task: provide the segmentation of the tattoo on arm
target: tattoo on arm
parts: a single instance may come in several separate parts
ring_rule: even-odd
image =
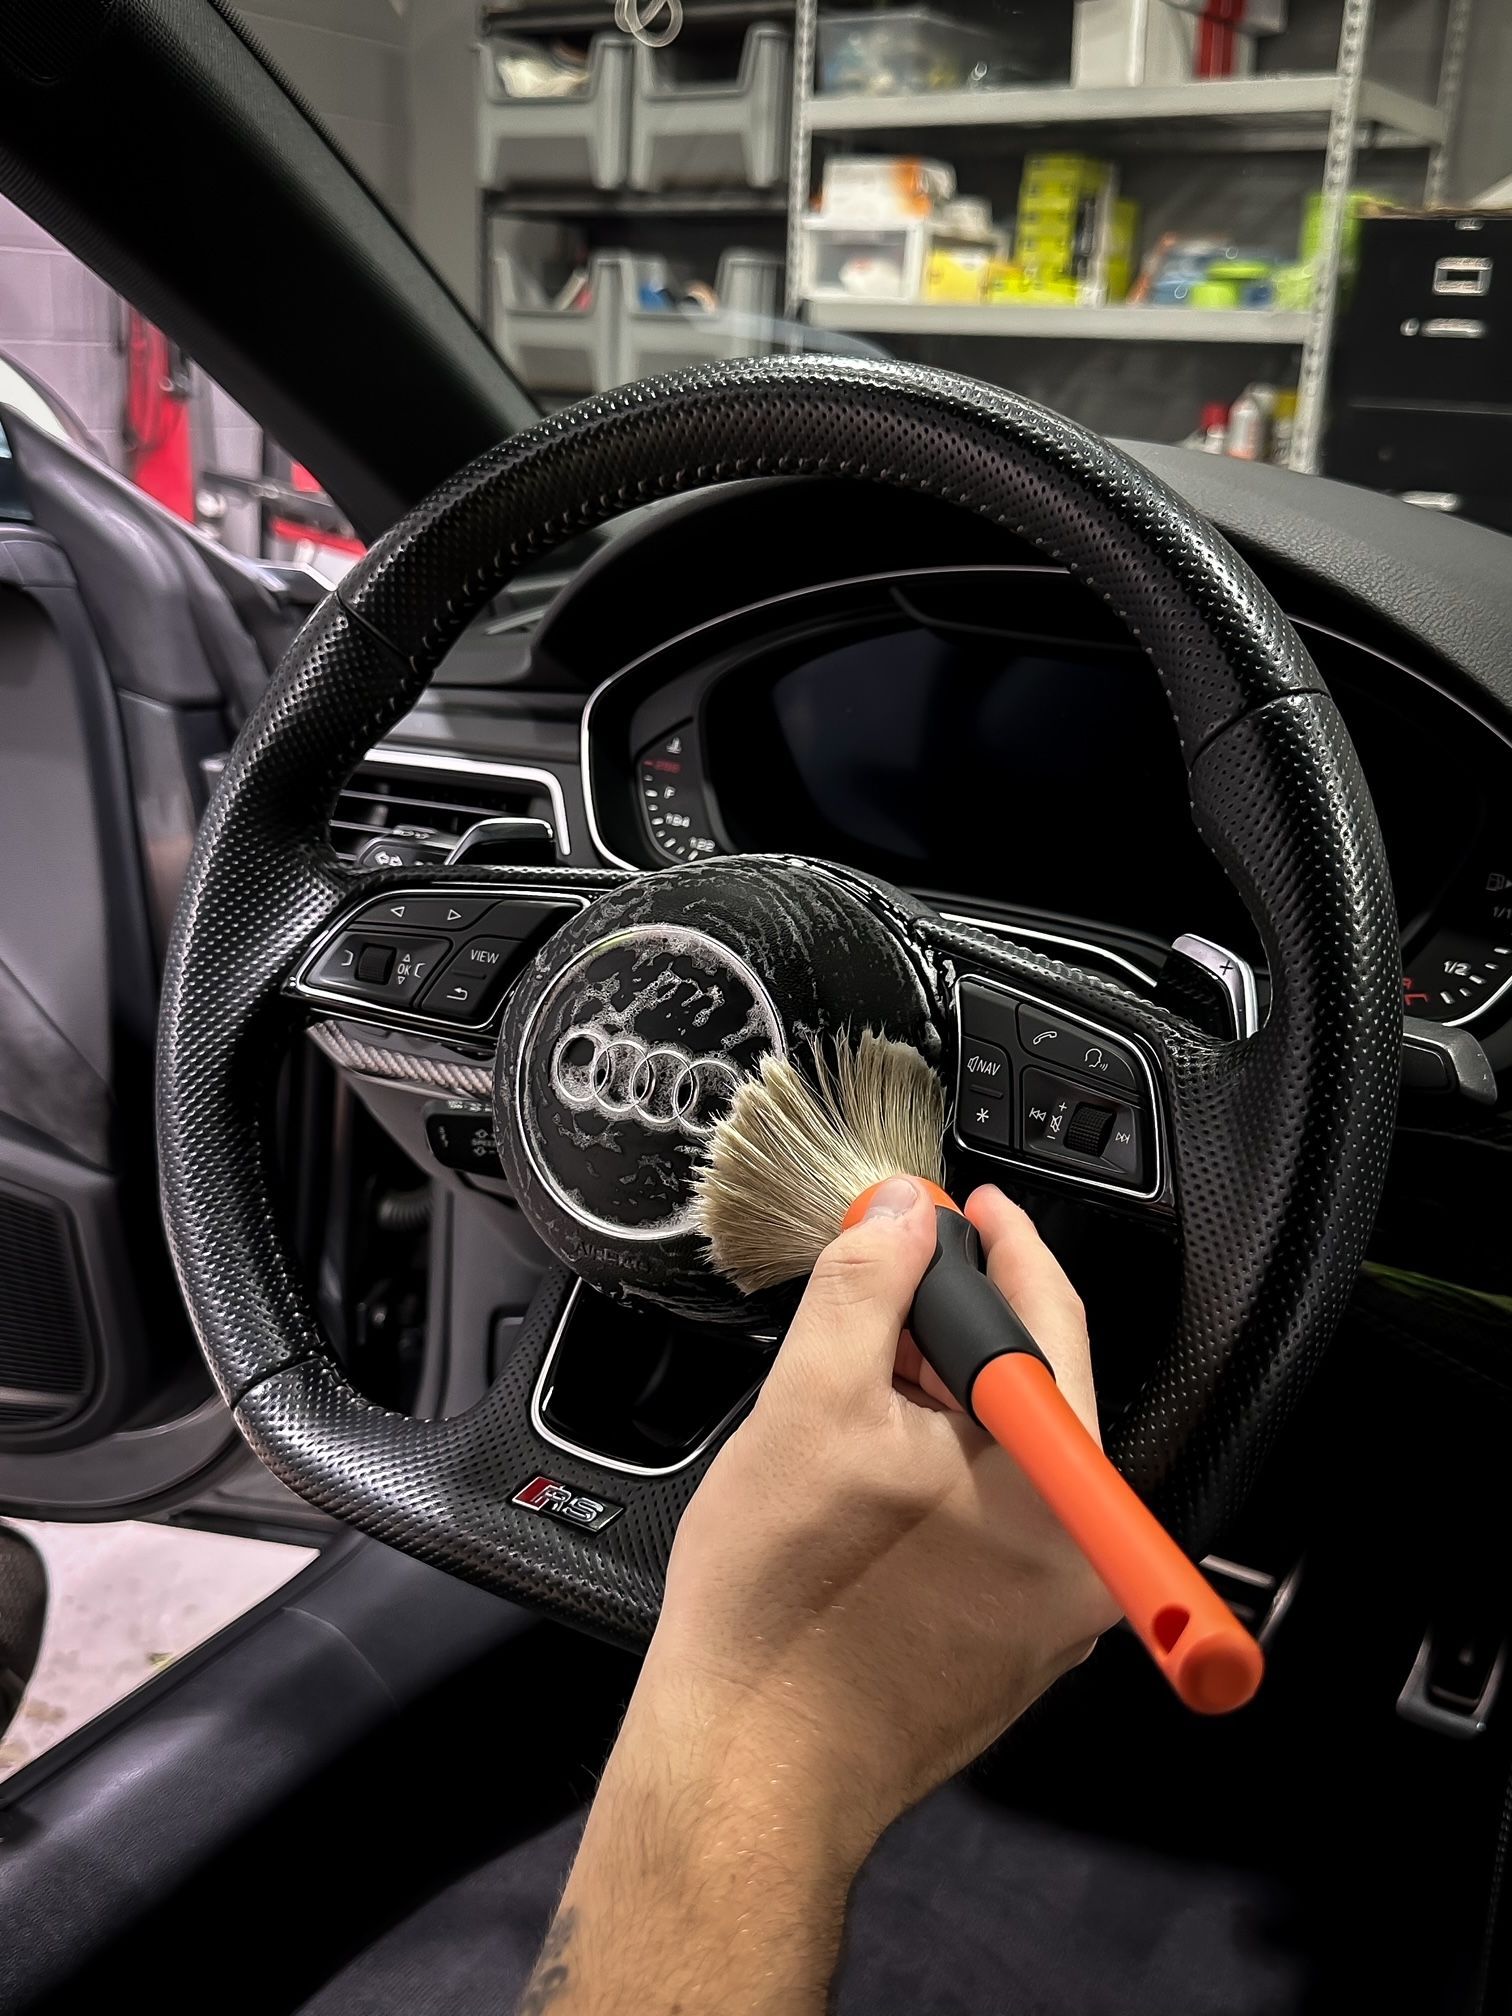
[[[538,1960],[518,2006],[517,2016],[544,2016],[569,1986],[571,1971],[567,1955],[575,1932],[577,1915],[574,1908],[568,1907],[559,1913],[549,1931]]]

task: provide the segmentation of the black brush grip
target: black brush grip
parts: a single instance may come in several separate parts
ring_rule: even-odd
[[[983,1272],[981,1246],[977,1231],[960,1212],[936,1206],[936,1249],[914,1299],[908,1327],[921,1353],[964,1409],[974,1414],[970,1398],[977,1378],[985,1366],[1004,1354],[1019,1352],[1049,1362],[1008,1302]]]

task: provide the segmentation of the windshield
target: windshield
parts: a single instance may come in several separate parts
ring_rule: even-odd
[[[1497,8],[1460,0],[1412,0],[1383,9],[1347,0],[943,0],[939,6],[762,5],[760,0],[620,0],[568,6],[436,0],[291,0],[245,11],[248,28],[487,330],[504,360],[544,410],[623,381],[704,360],[806,348],[891,355],[940,364],[1018,390],[1101,431],[1337,475],[1493,520],[1512,487],[1479,431],[1423,417],[1450,399],[1506,396],[1505,350],[1485,309],[1507,218],[1512,131],[1502,114],[1512,55]]]
[[[1501,437],[1512,379],[1512,38],[1500,0],[961,0],[880,8],[785,0],[259,0],[237,12],[241,27],[476,320],[542,412],[626,381],[713,360],[812,350],[915,359],[1013,389],[1103,433],[1337,477],[1512,530],[1512,468]],[[169,502],[213,529],[258,520],[263,551],[296,552],[334,574],[360,548],[305,472],[254,439],[248,418],[201,386],[190,362],[114,306],[64,313],[87,285],[22,221],[5,269],[15,279],[16,313],[0,293],[0,351],[132,473],[155,426],[131,407],[133,361],[147,402],[197,397],[208,448]]]

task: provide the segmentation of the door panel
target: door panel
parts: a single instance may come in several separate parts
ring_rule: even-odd
[[[29,523],[0,523],[0,1368],[0,1512],[100,1518],[183,1503],[241,1449],[197,1355],[171,1273],[158,1215],[152,1123],[152,1058],[162,934],[207,790],[201,755],[225,750],[267,670],[264,656],[187,530],[107,468],[8,414],[0,416]],[[159,734],[129,743],[122,713],[148,707]]]

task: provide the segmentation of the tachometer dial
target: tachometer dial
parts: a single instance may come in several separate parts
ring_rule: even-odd
[[[638,787],[644,826],[653,847],[665,858],[679,862],[693,861],[718,852],[718,844],[711,829],[700,762],[691,723],[685,723],[642,751],[637,761]]]

